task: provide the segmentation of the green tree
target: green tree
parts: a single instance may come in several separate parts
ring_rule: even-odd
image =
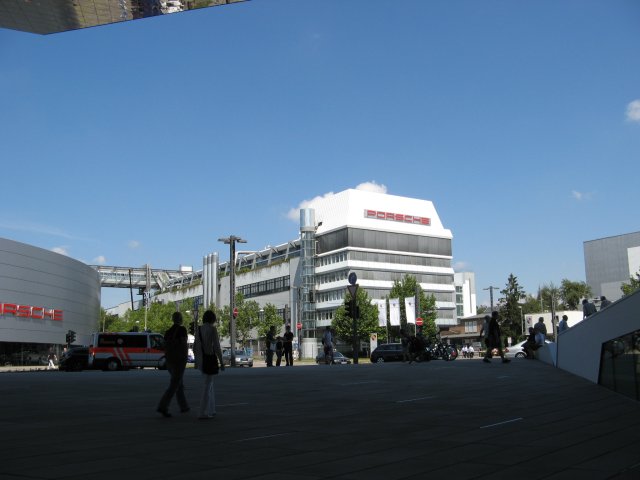
[[[560,289],[552,282],[543,285],[538,294],[538,299],[541,303],[542,309],[544,311],[549,311],[554,312],[565,308],[565,306],[562,302],[560,294]]]
[[[270,303],[264,304],[262,318],[258,320],[257,327],[257,331],[260,338],[264,339],[266,336],[271,326],[275,327],[276,332],[279,332],[282,328],[284,324],[284,320],[278,313],[276,306]]]
[[[524,290],[519,284],[516,276],[511,273],[508,278],[507,283],[504,289],[499,292],[504,296],[498,300],[501,304],[500,313],[503,319],[502,328],[502,332],[506,337],[510,336],[515,339],[519,334],[524,336],[524,332],[522,332],[521,309],[520,301],[526,298]]]
[[[583,281],[574,282],[564,278],[561,283],[559,295],[562,302],[570,310],[581,310],[581,304],[580,306],[581,299],[591,297],[592,293],[591,287]]]
[[[640,288],[640,270],[636,274],[636,278],[630,276],[629,283],[623,283],[621,286],[621,290],[624,296],[629,295]]]
[[[436,300],[434,295],[426,295],[420,286],[415,277],[408,274],[400,281],[395,280],[388,298],[400,298],[400,312],[401,310],[400,326],[389,327],[390,335],[394,337],[399,337],[399,330],[406,327],[405,298],[417,296],[419,304],[419,311],[417,317],[423,318],[423,334],[428,338],[432,338],[437,334],[439,330],[435,322],[437,315]]]
[[[365,341],[369,339],[370,334],[377,333],[380,337],[384,332],[384,327],[378,327],[378,310],[377,306],[372,304],[367,292],[363,289],[359,288],[356,293],[356,305],[359,311],[356,327],[357,342]],[[351,345],[353,341],[353,319],[346,314],[346,305],[352,301],[351,295],[347,292],[344,304],[337,309],[332,320],[332,328],[339,339]]]
[[[260,307],[258,303],[254,301],[245,301],[244,296],[240,293],[236,293],[234,304],[238,311],[238,315],[235,319],[236,333],[236,341],[242,345],[246,345],[251,337],[251,332],[258,324]],[[218,318],[218,329],[221,337],[230,337],[230,321],[231,319],[230,306],[226,305],[221,309],[213,308]]]

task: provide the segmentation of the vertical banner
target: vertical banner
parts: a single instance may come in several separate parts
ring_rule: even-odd
[[[400,326],[400,301],[399,297],[394,299],[389,299],[390,317],[390,326]]]
[[[405,297],[405,306],[406,320],[407,324],[415,324],[416,317],[415,316],[415,297]]]
[[[385,327],[387,323],[387,316],[386,299],[372,299],[372,304],[376,305],[378,309],[378,325],[381,327]]]

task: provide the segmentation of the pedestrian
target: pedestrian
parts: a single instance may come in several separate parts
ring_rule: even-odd
[[[472,344],[471,343],[468,347],[468,358],[473,358],[474,356],[474,348]]]
[[[484,343],[486,351],[490,351],[491,349],[489,347],[488,341],[489,325],[491,318],[489,315],[485,315],[484,318],[483,325],[480,332],[480,335],[482,343]]]
[[[190,409],[184,391],[183,378],[187,361],[187,333],[186,328],[182,325],[183,319],[181,312],[174,312],[172,316],[173,326],[167,330],[164,336],[165,342],[165,356],[167,369],[170,375],[170,382],[169,386],[161,398],[156,411],[165,417],[171,417],[168,408],[172,398],[175,394],[181,412],[186,414]]]
[[[464,344],[461,350],[463,355],[463,358],[468,358],[468,348],[467,344]]]
[[[534,325],[533,329],[539,332],[546,337],[547,333],[547,329],[545,324],[544,321],[544,317],[540,316],[542,317],[539,317],[538,322]]]
[[[529,334],[527,340],[523,345],[523,349],[525,352],[526,358],[534,360],[535,356],[534,352],[542,345],[538,345],[536,338],[536,331],[533,327],[529,327],[528,332],[529,330]]]
[[[281,366],[281,362],[284,351],[284,349],[283,340],[281,336],[276,337],[276,355],[277,359],[276,362],[276,366]]]
[[[511,361],[504,357],[504,353],[502,348],[501,331],[498,321],[498,311],[493,311],[489,324],[487,337],[488,343],[487,351],[483,360],[483,361],[490,364],[493,348],[497,349],[503,363],[508,363]]]
[[[265,351],[266,355],[266,367],[273,367],[273,355],[276,349],[275,330],[275,326],[271,326],[266,336],[266,346]]]
[[[613,303],[604,296],[604,295],[600,297],[601,302],[600,305],[600,310],[602,310],[608,306],[612,304]]]
[[[284,354],[285,358],[286,366],[293,366],[293,341],[294,335],[291,331],[291,326],[287,324],[285,328],[286,330],[284,336]]]
[[[55,363],[57,360],[57,358],[52,348],[49,350],[48,359],[48,364],[47,369],[54,369],[55,367]]]
[[[562,333],[568,329],[568,322],[567,324],[568,317],[567,315],[563,315],[561,320],[558,325],[558,333]]]
[[[333,336],[329,326],[326,326],[325,331],[323,335],[322,341],[324,352],[325,364],[333,364]]]
[[[582,300],[583,310],[583,319],[584,319],[596,313],[596,308],[594,304],[590,302],[586,298]]]
[[[411,348],[411,340],[409,336],[402,327],[400,330],[401,341],[403,356],[403,363],[408,360],[411,364],[412,359],[410,350]]]
[[[206,310],[203,316],[203,325],[199,327],[197,334],[195,338],[194,350],[196,366],[202,373],[204,377],[204,383],[200,402],[199,419],[209,419],[214,417],[216,413],[215,393],[213,379],[219,370],[224,371],[225,367],[223,362],[222,351],[220,345],[218,332],[215,325],[217,320],[215,313],[210,310]]]

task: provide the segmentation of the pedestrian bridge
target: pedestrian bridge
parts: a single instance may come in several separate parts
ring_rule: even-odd
[[[101,266],[91,265],[99,274],[102,287],[121,288],[135,288],[148,290],[164,290],[169,287],[173,286],[188,285],[198,281],[201,277],[201,272],[197,272],[177,270],[154,269],[149,266],[135,267]]]

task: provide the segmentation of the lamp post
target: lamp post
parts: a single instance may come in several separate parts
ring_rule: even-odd
[[[492,313],[494,308],[493,297],[493,291],[494,289],[498,289],[499,287],[490,286],[490,287],[485,288],[482,290],[489,290],[490,292],[490,297],[491,311]]]
[[[236,347],[236,336],[235,319],[233,314],[235,306],[235,243],[247,243],[247,241],[237,236],[232,235],[228,237],[219,238],[218,241],[225,243],[230,245],[230,260],[229,258],[230,266],[230,311],[230,340],[232,353],[230,357],[230,363],[232,367],[235,367],[235,356],[233,353]]]
[[[522,306],[518,306],[518,307],[520,311],[521,322],[522,334],[523,336],[527,336],[525,335],[525,331],[524,316]]]

